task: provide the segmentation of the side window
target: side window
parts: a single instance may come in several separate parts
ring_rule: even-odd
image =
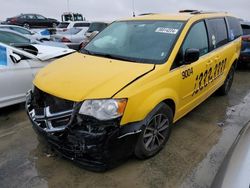
[[[30,14],[31,15],[26,15],[26,19],[35,19],[35,16]]]
[[[36,15],[36,18],[40,20],[45,20],[46,18],[45,17],[40,15]]]
[[[230,41],[231,41],[241,36],[242,34],[242,29],[240,23],[240,22],[237,18],[231,17],[227,17],[228,24],[229,28],[228,27],[229,31],[229,37]]]
[[[22,29],[24,28],[15,27],[11,27],[11,29],[17,32],[24,34],[31,35],[32,33],[28,30]]]
[[[211,50],[218,48],[224,45],[228,42],[228,35],[227,30],[226,23],[224,18],[214,18],[216,19],[211,19],[207,20],[208,31],[209,33],[210,46]]]
[[[202,21],[193,25],[186,37],[185,40],[182,45],[175,60],[174,64],[172,68],[175,68],[184,64],[184,59],[185,51],[190,48],[199,49],[200,53],[200,56],[202,56],[208,53],[209,50],[208,45],[208,38],[206,28],[204,21]]]
[[[8,44],[15,43],[30,43],[30,40],[24,37],[17,35],[13,33],[5,32],[0,31],[0,42],[4,43],[10,45]]]

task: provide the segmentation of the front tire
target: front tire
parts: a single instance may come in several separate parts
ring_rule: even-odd
[[[232,65],[227,76],[225,81],[223,85],[219,88],[217,92],[218,94],[224,96],[222,95],[227,95],[229,92],[231,88],[233,82],[235,69],[234,65]]]
[[[167,105],[165,103],[161,103],[147,116],[145,125],[143,128],[136,145],[135,150],[135,156],[140,159],[146,159],[152,157],[158,153],[163,148],[165,144],[168,140],[171,132],[171,127],[173,119],[173,112],[171,108]]]

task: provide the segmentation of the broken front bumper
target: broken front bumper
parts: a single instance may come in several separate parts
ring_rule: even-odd
[[[79,105],[75,104],[73,108],[74,109],[57,112],[53,111],[53,107],[55,110],[55,104],[60,104],[60,99],[48,106],[45,104],[43,109],[38,109],[34,103],[33,94],[30,90],[27,95],[26,106],[26,110],[36,132],[43,136],[53,148],[56,151],[66,158],[76,162],[87,169],[97,171],[103,171],[115,167],[127,158],[132,155],[143,123],[133,123],[123,126],[119,126],[120,119],[109,121],[99,121],[93,118],[78,114]]]

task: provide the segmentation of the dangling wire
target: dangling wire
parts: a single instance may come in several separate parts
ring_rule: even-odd
[[[133,17],[135,17],[135,0],[132,0],[132,4],[133,12]]]

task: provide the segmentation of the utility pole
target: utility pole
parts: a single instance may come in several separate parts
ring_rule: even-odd
[[[69,0],[67,0],[67,6],[68,12],[70,12],[69,9]]]

